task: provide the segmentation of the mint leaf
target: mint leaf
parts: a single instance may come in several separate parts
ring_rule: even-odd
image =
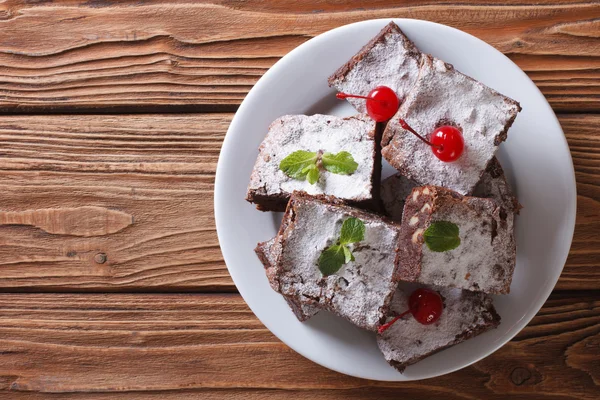
[[[303,169],[302,172],[307,174],[307,178],[310,184],[315,184],[318,180],[320,175],[319,170],[316,164],[311,164]]]
[[[425,243],[431,251],[438,252],[445,252],[457,248],[461,242],[459,236],[459,227],[454,223],[446,221],[438,221],[432,223],[425,231],[423,235]]]
[[[324,277],[335,273],[345,264],[351,261],[355,261],[355,257],[350,250],[347,245],[353,243],[358,242],[364,239],[365,227],[364,223],[359,218],[350,217],[343,222],[339,240],[336,244],[329,247],[322,252],[318,261],[319,269]]]
[[[330,172],[337,174],[349,175],[355,172],[359,164],[355,162],[352,156],[349,152],[345,151],[341,151],[337,154],[326,152],[322,155],[322,163],[324,168]]]
[[[302,150],[298,150],[285,157],[279,164],[279,169],[292,178],[300,180],[305,180],[310,170],[309,168],[312,164],[316,169],[316,163],[319,155],[315,152],[311,152]]]
[[[319,269],[323,276],[328,276],[333,274],[337,272],[342,266],[345,262],[346,258],[345,253],[345,246],[338,244],[329,247],[322,252],[320,256],[318,261]]]
[[[364,240],[365,227],[364,223],[358,218],[351,217],[344,221],[341,229],[340,238],[340,244],[346,244],[355,243]]]
[[[345,245],[343,245],[343,250],[345,258],[345,263],[347,263],[351,261],[354,261],[355,259],[349,248]]]

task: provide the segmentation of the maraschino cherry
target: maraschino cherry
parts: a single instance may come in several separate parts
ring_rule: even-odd
[[[455,127],[447,125],[438,128],[434,130],[429,141],[420,135],[412,128],[407,124],[405,120],[401,119],[398,121],[402,127],[415,135],[420,139],[431,147],[434,154],[437,158],[444,162],[452,162],[457,160],[462,155],[464,148],[464,140],[460,131]]]
[[[366,99],[366,104],[367,112],[371,118],[377,122],[385,122],[392,118],[398,110],[400,102],[395,92],[390,88],[386,86],[378,86],[369,92],[368,96],[362,96],[344,93],[340,92],[335,96],[339,99],[354,98]]]
[[[421,324],[428,325],[437,321],[441,316],[443,308],[443,303],[440,295],[435,291],[424,288],[419,288],[411,294],[408,301],[409,309],[396,317],[389,322],[379,327],[378,331],[380,334],[392,326],[395,322],[409,313]]]

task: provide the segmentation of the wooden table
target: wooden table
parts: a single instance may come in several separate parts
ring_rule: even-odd
[[[587,1],[505,0],[489,6],[478,0],[427,2],[406,0],[401,7],[385,0],[292,2],[219,0],[198,2],[73,0],[63,1],[0,1],[0,310],[0,399],[8,399],[356,399],[596,399],[600,398],[600,57],[600,3]],[[478,36],[509,56],[536,82],[559,116],[570,146],[578,180],[578,215],[573,247],[559,283],[543,309],[514,340],[483,361],[453,374],[421,382],[397,383],[370,382],[337,374],[308,361],[281,343],[257,320],[236,291],[221,257],[213,216],[214,175],[221,142],[234,112],[252,85],[279,58],[314,35],[344,24],[367,19],[391,17],[417,18],[443,23]]]

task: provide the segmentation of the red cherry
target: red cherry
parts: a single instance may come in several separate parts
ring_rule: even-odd
[[[432,144],[441,146],[437,148],[433,147],[432,149],[434,153],[441,161],[448,162],[456,161],[462,155],[464,148],[464,140],[462,134],[456,127],[450,126],[443,126],[436,129],[432,134],[430,140]]]
[[[384,86],[378,86],[369,92],[368,96],[362,96],[343,93],[337,93],[336,97],[340,99],[353,98],[357,98],[366,99],[366,105],[367,111],[370,117],[377,122],[384,122],[392,118],[398,110],[400,102],[395,92],[391,88]]]
[[[419,288],[412,293],[409,298],[409,310],[408,310],[397,316],[387,323],[382,325],[378,328],[378,332],[381,334],[390,327],[397,321],[409,313],[420,323],[426,325],[432,324],[440,318],[443,310],[443,303],[440,295],[435,291],[424,288]]]
[[[443,308],[443,303],[440,295],[435,291],[425,288],[421,288],[414,291],[409,298],[409,308],[415,319],[422,324],[428,325],[437,321],[441,315]]]
[[[452,162],[457,160],[461,156],[464,149],[464,140],[460,131],[456,128],[452,126],[443,126],[438,128],[432,133],[430,142],[416,132],[405,120],[400,119],[399,122],[403,129],[407,130],[417,136],[421,140],[430,146],[435,156],[443,162]]]

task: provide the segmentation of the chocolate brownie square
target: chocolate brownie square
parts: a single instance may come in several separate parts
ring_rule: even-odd
[[[329,86],[335,87],[338,91],[356,95],[367,96],[371,90],[378,86],[386,86],[395,91],[399,99],[403,99],[416,82],[419,72],[421,53],[394,22],[390,22],[382,30],[345,64],[338,69],[328,80]],[[347,100],[361,113],[366,113],[366,102],[361,99],[348,98]]]
[[[505,294],[509,292],[516,261],[516,248],[513,225],[513,212],[504,208],[494,200],[464,196],[445,188],[431,186],[415,187],[406,200],[402,219],[400,240],[404,248],[400,255],[399,275],[401,280],[445,287],[452,287],[494,294]],[[445,236],[453,236],[453,231],[447,227],[453,225],[459,241],[452,241],[456,247],[445,249],[436,246],[426,238],[439,234],[430,234],[429,228],[433,225],[432,232],[443,226]]]
[[[398,320],[386,330],[377,336],[377,343],[386,360],[391,365],[401,372],[408,366],[438,352],[496,327],[500,324],[500,318],[494,307],[490,296],[480,292],[472,292],[458,289],[424,286],[429,289],[436,290],[442,298],[444,307],[439,319],[435,323],[428,325],[421,324],[410,315]],[[392,300],[390,319],[408,310],[408,299],[415,286],[401,283]]]
[[[389,121],[383,134],[382,145],[382,156],[404,176],[415,181],[420,185],[435,185],[449,188],[463,195],[471,194],[488,164],[494,156],[501,142],[506,139],[508,130],[521,108],[517,102],[493,90],[479,82],[455,70],[453,66],[428,55],[423,55],[419,78],[395,116]],[[424,137],[428,137],[436,128],[446,125],[454,126],[461,131],[464,141],[464,150],[459,159],[453,162],[443,162],[435,156],[430,147],[400,125],[399,119],[406,121],[413,129]]]
[[[276,273],[279,292],[286,296],[296,298],[299,303],[311,304],[330,311],[347,319],[361,328],[376,331],[381,322],[385,319],[391,299],[397,285],[397,273],[400,229],[398,225],[389,222],[377,215],[348,206],[335,198],[324,196],[312,196],[296,191],[291,197],[278,234],[280,238],[281,253],[277,261]],[[319,268],[319,260],[323,252],[338,240],[343,223],[350,218],[359,219],[364,225],[364,239],[349,246],[353,259],[344,264],[337,272],[325,276]]]
[[[380,137],[377,132],[375,122],[365,115],[359,115],[345,118],[323,115],[287,115],[279,118],[272,123],[266,136],[259,149],[259,153],[250,180],[246,200],[256,204],[257,208],[263,211],[284,211],[292,191],[303,191],[312,195],[324,194],[333,196],[361,207],[377,209],[379,202],[379,191],[381,167],[381,156],[378,150]],[[281,160],[299,150],[321,153],[327,152],[336,153],[347,151],[358,165],[356,171],[348,175],[330,172],[321,166],[319,180],[313,185],[307,180],[295,179],[285,174],[280,168]]]

